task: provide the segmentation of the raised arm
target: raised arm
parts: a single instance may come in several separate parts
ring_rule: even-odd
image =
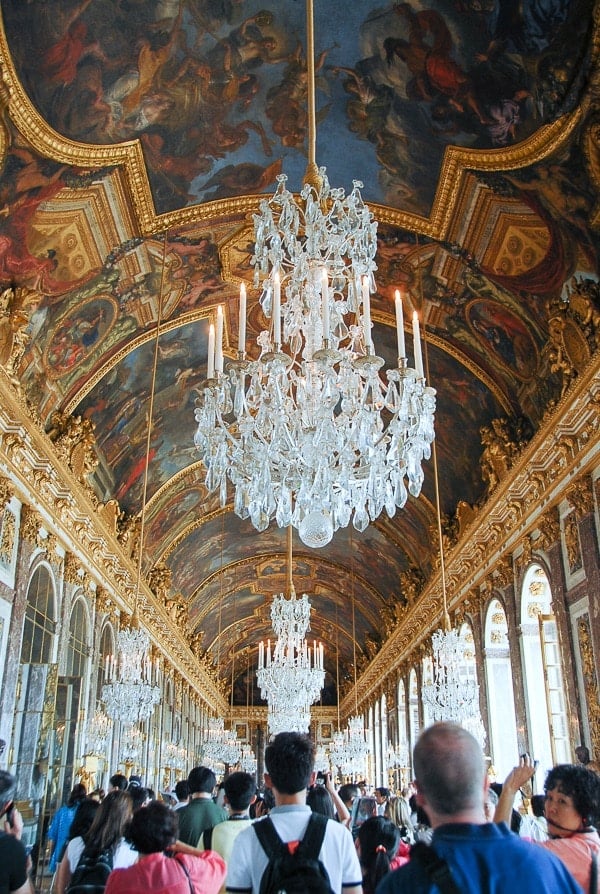
[[[494,822],[499,823],[504,822],[510,825],[511,814],[513,807],[515,795],[521,788],[526,783],[532,778],[535,772],[535,767],[533,762],[530,757],[527,755],[519,759],[519,765],[514,767],[507,776],[502,786],[502,789],[494,815]]]

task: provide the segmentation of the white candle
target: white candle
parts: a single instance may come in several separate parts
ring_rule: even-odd
[[[322,305],[322,317],[323,337],[324,341],[329,339],[330,331],[329,300],[328,277],[327,270],[323,267],[321,281]]]
[[[214,376],[215,350],[215,336],[214,323],[209,325],[208,349],[207,372],[207,378],[211,380]]]
[[[215,372],[220,375],[223,371],[223,308],[220,304],[217,309],[216,343],[215,354]]]
[[[263,641],[259,641],[259,658],[258,665],[259,663],[259,668],[263,668],[264,666],[264,645]]]
[[[397,334],[398,358],[405,358],[406,355],[403,316],[403,309],[402,296],[399,290],[395,290],[395,304],[396,324]]]
[[[281,296],[281,290],[279,270],[275,270],[273,276],[273,300],[272,309],[273,331],[273,341],[275,345],[281,345],[281,312],[280,308]]]
[[[370,300],[368,278],[369,277],[365,276],[362,279],[363,316],[363,321],[365,348],[366,354],[370,353],[371,341],[371,328],[370,305]]]
[[[246,328],[246,320],[247,304],[246,287],[243,282],[240,286],[239,322],[238,320],[238,352],[245,352]]]
[[[419,321],[417,312],[413,311],[413,337],[415,361],[415,367],[418,377],[424,378],[423,365],[421,346]]]
[[[324,664],[324,650],[323,643],[319,643],[319,655],[320,659],[319,668],[323,670]]]

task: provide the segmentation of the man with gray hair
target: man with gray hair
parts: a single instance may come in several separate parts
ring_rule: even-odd
[[[0,814],[2,818],[2,831],[0,831],[0,894],[33,894],[33,890],[29,876],[29,860],[24,846],[20,840],[23,828],[23,820],[18,810],[14,807],[13,798],[15,781],[13,776],[4,770],[0,770]]]
[[[579,894],[579,889],[559,859],[539,859],[542,848],[535,848],[512,833],[507,826],[486,821],[485,807],[489,782],[481,748],[473,736],[457,724],[437,722],[422,733],[414,750],[414,768],[417,791],[417,802],[426,812],[434,829],[431,847],[420,844],[412,849],[409,863],[384,877],[378,886],[376,894],[429,894],[433,892],[471,894],[528,894],[532,891],[543,891],[548,894]]]

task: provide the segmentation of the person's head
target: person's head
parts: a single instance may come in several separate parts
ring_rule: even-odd
[[[463,821],[484,821],[483,807],[488,785],[488,780],[482,750],[473,736],[458,724],[448,723],[436,723],[424,730],[418,740],[414,750],[414,768],[418,791],[417,800],[429,816],[433,827],[454,817],[464,817]]]
[[[128,785],[128,790],[132,790],[133,788],[137,788],[142,787],[142,781],[140,775],[130,775]]]
[[[378,805],[385,803],[389,797],[390,792],[388,788],[382,787],[377,787],[374,791],[374,796],[376,801]]]
[[[338,795],[347,808],[351,808],[354,799],[360,796],[360,790],[357,784],[347,783],[339,787]]]
[[[98,788],[91,792],[88,797],[94,801],[99,802],[103,800],[105,796],[105,792],[103,788]]]
[[[488,822],[492,822],[494,817],[499,798],[497,793],[490,787],[487,792],[486,798],[484,804],[484,810],[487,823]]]
[[[84,839],[86,845],[96,853],[115,845],[127,834],[129,825],[133,814],[131,797],[129,793],[124,791],[115,790],[108,793],[99,806],[89,830]]]
[[[393,824],[401,830],[408,830],[412,827],[411,818],[411,811],[407,800],[402,797],[389,797],[386,807],[385,817],[390,820]]]
[[[109,782],[109,791],[115,790],[120,791],[125,791],[128,786],[128,780],[126,776],[122,774],[118,773],[110,777]]]
[[[250,805],[256,797],[256,784],[254,776],[248,773],[240,771],[232,773],[224,780],[223,787],[225,798],[232,811],[237,812],[247,811]]]
[[[314,746],[309,737],[297,732],[281,732],[268,745],[265,751],[265,784],[281,794],[292,795],[305,792],[312,780],[314,769]]]
[[[312,785],[308,791],[306,801],[312,812],[326,816],[327,818],[334,819],[335,813],[333,802],[329,791],[322,785]]]
[[[11,774],[4,770],[0,770],[0,813],[13,799],[15,784],[15,779]]]
[[[356,847],[362,869],[363,879],[363,889],[366,894],[373,894],[381,878],[390,871],[390,862],[396,855],[400,842],[400,831],[393,823],[381,816],[374,816],[366,820],[359,828],[356,841]]]
[[[71,791],[68,798],[67,802],[67,806],[72,807],[78,804],[86,798],[87,792],[86,787],[82,784],[76,784]]]
[[[547,775],[544,785],[545,797],[545,813],[549,834],[554,837],[566,837],[595,823],[600,817],[600,778],[592,771],[583,766],[563,764],[555,766]]]
[[[89,797],[80,802],[68,832],[68,836],[69,840],[78,837],[84,838],[89,830],[100,806],[100,802]]]
[[[178,815],[176,811],[172,811],[165,803],[158,801],[154,801],[136,811],[131,822],[128,837],[132,844],[134,849],[141,854],[149,854],[163,851],[177,840],[178,832]]]
[[[531,802],[531,807],[533,815],[539,818],[544,816],[545,806],[545,796],[540,794],[532,795]]]
[[[135,812],[142,807],[147,805],[152,799],[151,793],[147,788],[140,786],[135,786],[128,789],[128,793],[131,798],[133,811]]]
[[[580,763],[585,765],[590,762],[590,756],[589,749],[584,745],[580,745],[575,748],[575,754],[577,759]]]
[[[185,780],[179,780],[176,784],[174,789],[176,797],[179,802],[185,802],[189,797],[189,787],[187,779]]]
[[[202,766],[198,766],[193,768],[190,772],[188,778],[188,786],[190,795],[199,793],[212,795],[216,785],[216,777],[213,771],[206,767]]]

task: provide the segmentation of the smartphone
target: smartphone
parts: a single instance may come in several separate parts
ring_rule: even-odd
[[[10,801],[5,810],[5,816],[6,820],[12,828],[14,822],[14,812],[15,806],[14,801]]]

